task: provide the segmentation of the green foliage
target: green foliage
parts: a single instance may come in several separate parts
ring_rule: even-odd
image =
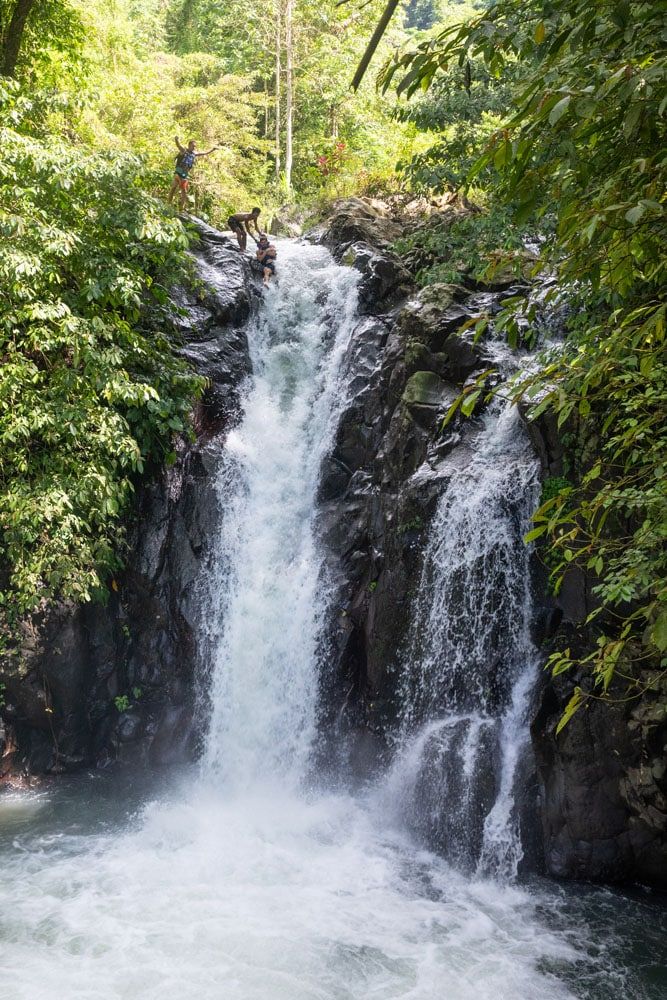
[[[180,222],[167,216],[158,202],[145,193],[143,169],[138,158],[122,153],[95,153],[52,136],[46,140],[24,134],[22,111],[31,103],[18,101],[14,90],[0,90],[0,290],[0,539],[4,574],[1,602],[6,620],[33,610],[40,602],[56,596],[81,601],[103,592],[107,575],[118,566],[123,531],[122,518],[130,503],[135,479],[149,463],[160,463],[171,450],[173,434],[185,431],[199,381],[176,356],[170,335],[168,287],[183,275],[186,235]]]
[[[590,456],[575,484],[564,487],[543,502],[535,515],[536,529],[549,540],[555,578],[559,583],[572,565],[578,565],[599,580],[593,589],[600,603],[588,619],[600,632],[596,649],[583,661],[594,669],[595,679],[606,692],[619,664],[627,671],[656,659],[666,665],[667,637],[663,632],[667,618],[667,558],[665,548],[667,537],[667,443],[663,419],[667,408],[667,366],[664,359],[665,305],[656,310],[651,305],[628,311],[617,310],[601,325],[592,327],[568,353],[569,364],[565,371],[562,359],[552,360],[540,373],[517,388],[516,397],[528,398],[548,384],[552,387],[530,411],[534,419],[548,406],[558,414],[558,423],[575,422],[579,452],[587,446]],[[560,653],[554,655],[552,665],[558,673],[577,664],[576,658]]]
[[[500,263],[506,268],[512,266],[517,274],[521,274],[525,259],[523,242],[528,231],[528,227],[511,225],[511,209],[494,203],[488,210],[471,212],[454,208],[448,213],[436,216],[396,242],[394,248],[421,286],[437,283],[458,283],[468,278],[478,282],[491,277],[495,266]]]
[[[554,477],[548,477],[543,481],[541,494],[540,503],[541,505],[560,495],[565,490],[570,488],[572,484],[565,476],[556,476]]]
[[[53,76],[63,58],[77,59],[84,36],[82,23],[77,11],[69,0],[34,0],[22,34],[16,69],[18,73],[33,74],[37,69],[41,76]],[[0,56],[4,56],[9,39],[12,17],[17,5],[16,0],[0,0]]]
[[[421,516],[417,515],[408,521],[402,523],[398,528],[398,534],[405,534],[410,532],[423,530],[424,526],[424,522]]]
[[[542,370],[515,383],[514,399],[535,399],[529,414],[535,420],[548,409],[556,415],[558,427],[577,434],[576,482],[545,501],[535,515],[537,533],[548,539],[559,580],[575,564],[598,579],[594,589],[599,604],[588,621],[598,634],[595,651],[580,659],[568,650],[553,656],[551,665],[556,673],[582,664],[592,670],[592,688],[573,696],[565,716],[569,717],[588,697],[608,694],[613,679],[622,675],[632,684],[646,666],[667,669],[667,589],[665,585],[667,518],[667,439],[664,416],[667,406],[667,372],[665,362],[665,219],[667,67],[664,44],[665,1],[499,0],[488,11],[397,58],[385,72],[385,83],[399,75],[399,87],[410,94],[456,62],[482,57],[491,73],[501,74],[518,59],[527,72],[514,97],[515,109],[469,174],[469,182],[491,165],[499,172],[499,193],[513,206],[517,220],[554,214],[557,229],[544,248],[544,263],[558,270],[562,286],[574,281],[580,312],[562,352],[547,359]],[[515,303],[504,323],[516,340],[519,312],[531,320],[531,309]]]
[[[409,29],[426,30],[431,28],[438,22],[440,13],[438,0],[409,0],[405,6],[405,27]]]
[[[395,100],[381,97],[370,82],[359,95],[350,94],[351,67],[365,44],[368,32],[382,0],[338,6],[337,0],[298,0],[293,9],[294,160],[292,181],[300,201],[317,199],[321,194],[336,196],[358,190],[369,174],[391,175],[397,156],[407,152],[415,128],[392,119]],[[255,186],[269,187],[273,197],[282,198],[281,184],[275,179],[276,81],[275,77],[276,41],[280,21],[284,29],[285,1],[280,0],[268,7],[252,7],[237,0],[221,5],[208,0],[172,0],[166,18],[168,47],[182,58],[197,51],[215,57],[228,72],[247,81],[257,104],[255,135],[265,141],[266,156],[260,172],[255,174]],[[336,172],[323,173],[317,164],[321,156],[329,155],[338,141],[345,144],[346,155]],[[282,103],[279,109],[279,130],[284,139],[285,121],[286,57],[283,40],[281,47]],[[385,53],[389,51],[389,43],[405,36],[398,27],[386,44]],[[216,102],[208,106],[208,113],[216,114],[220,105]],[[228,130],[217,134],[228,137]]]
[[[253,92],[251,78],[230,73],[225,61],[213,54],[197,52],[181,56],[141,46],[137,40],[138,24],[127,12],[124,18],[109,14],[98,0],[81,13],[89,29],[90,40],[86,47],[89,73],[82,110],[76,122],[77,133],[85,143],[103,150],[122,150],[143,156],[146,167],[144,184],[164,196],[171,183],[176,149],[173,136],[178,135],[183,143],[193,137],[199,150],[221,145],[220,151],[198,161],[191,178],[192,203],[198,214],[209,217],[213,223],[223,223],[232,210],[260,201],[267,177],[267,144],[259,133],[263,97]],[[116,70],[111,75],[108,70],[110,58]],[[154,32],[160,38],[159,23]]]
[[[128,695],[119,695],[114,698],[114,704],[117,711],[121,714],[129,710],[130,706],[130,700]]]
[[[413,189],[418,192],[435,193],[459,189],[467,185],[468,174],[511,105],[512,84],[516,74],[516,65],[499,80],[490,74],[483,59],[466,59],[462,66],[455,64],[435,79],[427,93],[414,102],[399,106],[396,113],[401,120],[413,122],[420,130],[437,136],[436,141],[425,150],[418,152],[407,161],[399,163],[398,168]],[[477,177],[477,183],[488,183],[494,175],[492,164]]]

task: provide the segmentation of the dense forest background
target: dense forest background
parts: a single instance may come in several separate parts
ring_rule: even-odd
[[[167,181],[175,153],[174,136],[196,139],[199,150],[220,144],[216,157],[200,163],[192,185],[197,208],[217,221],[255,200],[270,210],[288,197],[303,199],[371,188],[389,180],[398,159],[410,157],[418,130],[394,117],[395,95],[382,96],[370,75],[356,96],[350,89],[352,74],[382,5],[376,0],[366,4],[283,0],[261,6],[210,0],[92,0],[23,0],[29,10],[18,55],[11,50],[12,15],[22,4],[3,1],[0,7],[5,66],[40,105],[31,109],[50,133],[87,150],[135,154],[143,158],[147,186],[158,192]],[[378,60],[422,26],[432,27],[441,17],[443,7],[465,10],[471,5],[424,0],[413,0],[384,40]]]
[[[595,597],[593,649],[560,649],[551,662],[557,672],[586,665],[593,683],[576,686],[570,709],[609,692],[615,676],[636,692],[659,681],[667,670],[665,430],[666,402],[664,252],[667,3],[663,0],[414,0],[397,6],[357,92],[349,84],[386,5],[384,0],[279,0],[260,6],[227,0],[0,0],[0,527],[3,555],[0,589],[4,643],[11,645],[15,622],[55,597],[83,601],[104,593],[122,559],[124,520],[138,476],[173,459],[173,435],[187,433],[191,405],[201,387],[174,350],[168,289],[187,277],[188,228],[165,204],[178,137],[221,148],[196,166],[192,208],[217,225],[232,211],[261,205],[266,223],[285,204],[315,214],[334,198],[350,194],[422,196],[432,206],[455,199],[455,210],[433,212],[396,246],[419,282],[478,280],[500,266],[526,271],[525,235],[540,242],[532,276],[546,269],[559,278],[550,295],[568,303],[567,340],[514,390],[535,418],[551,415],[566,447],[567,475],[546,485],[533,536],[543,546],[555,591],[574,564],[588,574]],[[518,347],[534,307],[515,301],[495,321]],[[464,387],[459,407],[465,414],[488,388],[480,383]]]

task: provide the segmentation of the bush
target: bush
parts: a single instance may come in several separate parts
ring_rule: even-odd
[[[20,133],[24,107],[14,91],[0,89],[0,315],[0,589],[5,623],[36,608],[40,601],[58,596],[83,602],[103,593],[109,573],[118,566],[123,533],[122,516],[127,509],[135,481],[149,463],[162,462],[171,452],[173,434],[184,431],[200,381],[175,354],[170,330],[168,290],[173,281],[184,277],[187,237],[182,225],[142,189],[142,163],[128,154],[94,154],[52,137],[37,139]]]
[[[397,241],[394,248],[422,286],[440,282],[457,283],[468,278],[479,282],[491,276],[498,259],[507,267],[513,260],[518,276],[524,261],[524,240],[529,233],[528,228],[510,225],[510,209],[492,204],[487,211],[451,213],[431,220],[409,235]]]

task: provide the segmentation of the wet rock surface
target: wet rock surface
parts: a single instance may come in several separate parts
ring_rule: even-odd
[[[618,690],[619,704],[590,703],[589,707],[578,712],[558,736],[555,729],[572,691],[572,683],[559,678],[545,682],[532,729],[533,741],[541,784],[541,810],[546,868],[553,876],[607,882],[638,882],[667,889],[667,713],[665,709],[667,686],[658,680],[654,691],[633,702],[623,701],[623,690]]]
[[[412,285],[411,276],[398,257],[391,249],[391,244],[403,233],[400,224],[393,219],[383,203],[369,199],[350,198],[335,203],[334,210],[328,221],[309,235],[329,248],[338,262],[354,267],[362,274],[359,290],[360,312],[372,315],[393,309],[406,297]]]
[[[348,200],[334,219],[317,233],[339,259],[362,269],[361,296],[365,316],[354,334],[347,359],[350,400],[341,421],[334,449],[324,468],[321,487],[321,525],[330,554],[330,573],[339,590],[331,632],[328,704],[335,706],[335,728],[375,734],[380,743],[395,721],[397,677],[429,522],[448,475],[468,462],[475,445],[475,425],[454,422],[445,434],[440,431],[443,416],[465,382],[489,365],[484,346],[457,332],[466,320],[483,310],[495,312],[510,280],[492,291],[439,284],[417,292],[388,248],[396,231],[374,205],[363,206],[355,220],[355,205]],[[560,878],[629,883],[637,881],[664,889],[667,881],[667,690],[615,708],[596,702],[576,716],[557,737],[555,730],[572,690],[573,678],[541,679],[533,701],[532,737],[534,758],[521,764],[518,797],[528,865]],[[569,574],[557,602],[547,594],[547,576],[536,562],[534,585],[536,597],[535,640],[538,644],[580,624],[593,607],[590,582],[580,573]],[[545,478],[563,475],[563,451],[553,419],[547,414],[527,427]],[[367,294],[365,262],[383,256],[395,281]]]
[[[180,352],[208,382],[195,413],[195,443],[179,441],[175,464],[138,488],[136,516],[129,534],[130,552],[125,569],[113,583],[107,605],[52,606],[26,623],[19,655],[3,661],[0,672],[5,704],[2,711],[3,774],[56,774],[140,754],[153,764],[171,763],[196,753],[194,680],[198,665],[196,628],[198,576],[207,554],[218,511],[214,483],[220,439],[238,414],[238,386],[250,371],[245,325],[252,311],[257,277],[251,263],[222,235],[202,224],[193,254],[201,284],[193,289],[176,289],[173,299],[182,312],[174,319],[181,342]]]
[[[338,259],[361,270],[360,293],[362,318],[353,334],[343,366],[348,398],[331,453],[324,466],[320,489],[322,534],[329,556],[329,572],[338,587],[334,619],[331,623],[327,705],[345,707],[336,717],[337,725],[373,731],[380,739],[392,728],[397,710],[396,684],[402,651],[421,567],[421,555],[429,523],[445,482],[458,462],[466,462],[476,427],[456,422],[443,434],[441,423],[465,380],[488,366],[483,347],[457,333],[462,323],[476,313],[472,293],[454,285],[435,285],[418,292],[400,261],[392,253],[389,246],[401,230],[374,201],[350,199],[336,204],[333,218],[315,234]]]
[[[576,683],[588,691],[591,675],[543,677],[538,689],[531,733],[538,771],[544,862],[548,873],[559,878],[618,883],[637,882],[667,890],[667,682],[647,672],[640,680],[641,697],[619,684],[611,692],[612,703],[591,699],[557,735],[556,729]],[[595,647],[595,636],[584,624],[595,605],[593,581],[578,567],[567,574],[556,601],[543,596],[542,619],[536,639],[545,641],[546,649],[568,646],[584,655]],[[563,450],[553,416],[547,413],[534,422],[525,422],[542,466],[544,478],[563,475]],[[547,589],[546,576],[537,581],[544,596]]]

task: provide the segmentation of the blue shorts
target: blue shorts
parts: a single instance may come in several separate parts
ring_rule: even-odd
[[[275,260],[271,258],[267,258],[262,263],[262,267],[270,270],[272,274],[275,274]]]

